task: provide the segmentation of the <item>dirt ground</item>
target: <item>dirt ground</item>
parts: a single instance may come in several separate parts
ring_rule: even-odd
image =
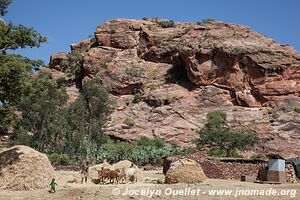
[[[156,170],[154,171],[145,171],[145,182],[130,184],[116,184],[96,185],[90,181],[86,184],[80,184],[80,172],[70,171],[56,171],[57,183],[58,183],[57,192],[52,194],[48,193],[48,190],[28,191],[0,191],[0,200],[47,200],[51,199],[60,200],[85,200],[128,199],[161,199],[165,200],[174,199],[186,199],[190,200],[194,199],[209,200],[221,199],[228,200],[235,199],[248,200],[253,199],[257,200],[266,199],[271,200],[291,199],[300,200],[300,184],[286,184],[276,185],[252,183],[248,183],[237,181],[213,179],[209,179],[200,184],[176,184],[172,185],[164,184],[157,184],[157,179],[164,180],[164,175],[162,174],[162,170]],[[232,193],[227,195],[221,193],[213,195],[214,190],[218,190],[219,193],[225,190],[230,192],[232,189]],[[259,191],[259,194],[251,195],[250,191]],[[234,194],[242,194],[236,196]]]

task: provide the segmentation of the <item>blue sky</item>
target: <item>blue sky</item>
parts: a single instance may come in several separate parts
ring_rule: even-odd
[[[283,44],[290,44],[300,53],[300,28],[299,24],[300,16],[300,1],[296,0],[212,0],[151,0],[147,1],[139,0],[107,0],[103,1],[99,0],[14,0],[10,6],[5,20],[15,23],[33,27],[44,36],[48,37],[48,42],[44,44],[39,48],[19,50],[15,52],[34,59],[41,59],[48,63],[50,55],[55,52],[66,51],[70,51],[69,45],[86,38],[94,32],[97,25],[114,18],[125,18],[140,19],[144,17],[159,17],[184,22],[191,21],[196,22],[206,18],[211,18],[224,21],[246,25],[263,34]]]

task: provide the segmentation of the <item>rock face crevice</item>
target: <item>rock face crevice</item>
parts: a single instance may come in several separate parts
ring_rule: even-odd
[[[272,137],[282,131],[271,126],[268,111],[272,108],[287,108],[291,110],[300,106],[300,56],[291,46],[283,45],[244,26],[216,21],[211,21],[207,23],[176,23],[167,28],[161,26],[162,19],[155,19],[146,20],[114,19],[97,26],[94,39],[82,41],[71,46],[71,51],[80,50],[83,59],[82,68],[83,72],[80,78],[83,85],[89,78],[99,77],[103,84],[109,86],[117,102],[118,108],[113,112],[107,125],[106,134],[127,140],[137,139],[141,134],[150,137],[161,137],[170,143],[176,143],[188,147],[197,136],[196,130],[202,127],[205,122],[205,116],[208,111],[223,108],[233,120],[244,120],[246,126],[267,137]],[[52,55],[49,67],[56,71],[64,72],[60,67],[60,63],[68,57],[65,52]],[[127,127],[123,122],[128,117],[132,117],[135,121],[134,127]],[[270,149],[277,146],[272,139]],[[181,113],[185,118],[180,117],[177,113]],[[293,134],[297,129],[293,129]]]

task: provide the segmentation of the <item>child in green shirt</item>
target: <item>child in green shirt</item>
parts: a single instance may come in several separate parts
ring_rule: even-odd
[[[59,185],[56,183],[54,178],[53,178],[51,183],[50,184],[50,189],[49,193],[55,193],[56,192],[55,187]]]

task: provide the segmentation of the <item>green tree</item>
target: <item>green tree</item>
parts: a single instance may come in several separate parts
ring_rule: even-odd
[[[211,151],[224,152],[225,156],[234,156],[237,150],[242,150],[249,146],[251,146],[259,142],[259,138],[255,133],[248,131],[235,131],[230,129],[226,124],[226,113],[219,111],[215,111],[207,114],[207,124],[199,132],[199,137],[197,143],[198,148],[203,148],[201,147],[207,146]]]
[[[69,143],[69,147],[66,147],[66,150],[72,149],[74,151],[80,154],[80,156],[84,156],[93,157],[93,152],[95,152],[98,146],[105,142],[105,138],[103,135],[103,127],[106,122],[108,114],[111,110],[113,103],[110,98],[107,90],[101,83],[99,79],[96,78],[86,82],[81,88],[79,97],[69,106],[68,123],[70,125],[72,132],[68,136],[67,142]]]
[[[18,55],[13,54],[9,54],[5,51],[10,50],[14,50],[19,48],[32,47],[39,47],[41,43],[46,41],[46,38],[42,36],[31,27],[26,27],[22,25],[15,25],[11,23],[7,23],[0,17],[0,86],[0,128],[4,129],[12,126],[12,124],[15,120],[15,112],[18,106],[21,97],[27,94],[30,89],[29,81],[33,68],[42,65],[42,61],[35,61]],[[0,13],[2,17],[7,13],[7,9],[8,5],[13,1],[10,0],[0,0]]]
[[[102,134],[102,129],[107,119],[108,114],[111,110],[113,103],[109,97],[109,95],[107,89],[101,84],[101,80],[97,78],[95,78],[85,83],[81,89],[81,96],[83,96],[77,100],[81,101],[85,101],[82,103],[85,104],[85,110],[84,117],[86,120],[87,127],[86,128],[86,132],[90,139],[95,139]]]
[[[32,86],[31,93],[26,96],[23,96],[20,101],[19,108],[22,114],[20,119],[17,123],[15,129],[14,141],[17,143],[25,144],[45,153],[63,150],[65,140],[71,130],[66,117],[68,113],[66,106],[67,99],[68,97],[64,88],[58,88],[56,83],[48,73],[39,73],[32,81]]]

